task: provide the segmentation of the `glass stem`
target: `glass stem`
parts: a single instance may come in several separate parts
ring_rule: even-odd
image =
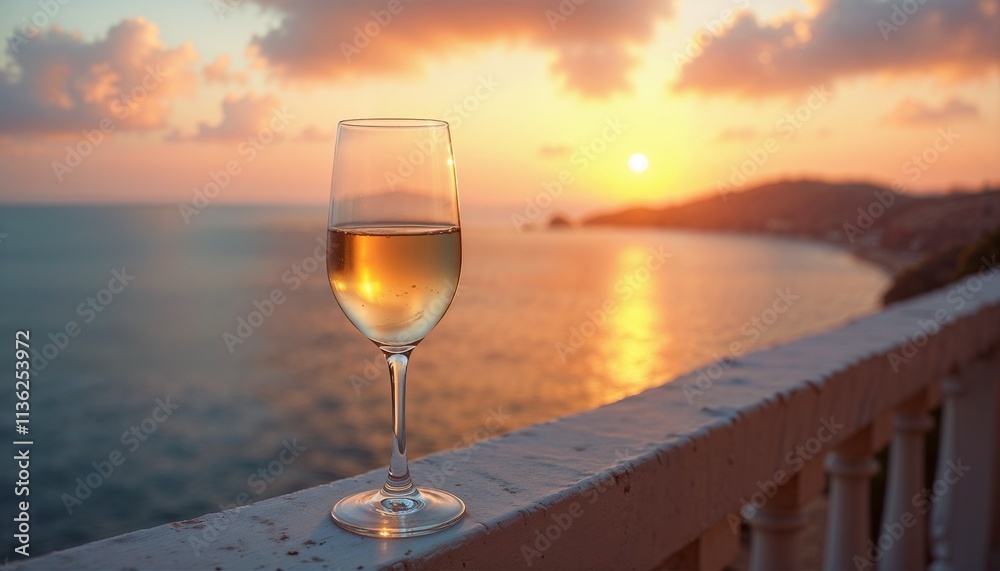
[[[383,494],[389,496],[406,496],[414,494],[415,490],[409,474],[406,450],[405,415],[405,394],[406,374],[409,357],[414,347],[381,347],[386,357],[389,370],[392,400],[393,445],[389,467],[387,480],[382,489]]]

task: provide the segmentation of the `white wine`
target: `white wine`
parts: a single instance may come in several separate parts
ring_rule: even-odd
[[[399,225],[401,226],[331,228],[328,234],[327,263],[328,277],[336,299],[352,323],[371,340],[384,345],[413,345],[425,337],[446,312],[457,290],[461,266],[461,240],[459,227],[447,225]]]

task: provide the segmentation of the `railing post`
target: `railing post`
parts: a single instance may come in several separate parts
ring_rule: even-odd
[[[821,463],[817,460],[806,464],[801,471],[778,489],[774,496],[770,498],[766,504],[756,510],[748,520],[752,533],[749,569],[754,570],[782,570],[799,568],[797,544],[798,533],[805,525],[807,520],[803,509],[807,503],[821,493],[825,483]]]
[[[892,544],[885,547],[879,560],[878,568],[890,571],[903,569],[917,571],[924,569],[926,565],[925,538],[926,533],[925,516],[913,503],[924,488],[924,434],[933,427],[933,418],[926,412],[930,404],[926,388],[897,407],[893,423],[894,434],[890,450],[885,508],[882,520],[883,534],[879,536],[879,544],[884,538]]]
[[[730,563],[738,556],[740,547],[738,534],[733,533],[727,520],[723,518],[699,537],[661,563],[656,569],[698,569],[704,571],[719,571],[727,568]]]
[[[949,376],[941,382],[942,407],[940,441],[935,481],[941,481],[949,468],[948,463],[953,460],[957,452],[957,426],[958,400],[968,390],[962,376]],[[948,571],[953,570],[951,545],[952,521],[952,508],[953,494],[949,490],[937,497],[931,508],[931,516],[930,533],[933,559],[930,569],[934,571]]]
[[[942,570],[957,569],[988,569],[996,547],[991,540],[991,527],[996,517],[992,510],[997,480],[1000,476],[996,471],[1000,450],[994,436],[997,419],[997,404],[1000,399],[1000,357],[996,354],[965,366],[960,373],[941,383],[944,403],[941,452],[935,481],[931,487],[932,505],[933,568]]]
[[[885,425],[889,417],[885,417],[858,432],[835,448],[825,459],[824,466],[829,476],[829,502],[824,567],[827,571],[856,569],[855,558],[865,556],[870,535],[870,478],[878,472],[879,466],[873,455],[880,443],[880,432],[887,431]]]
[[[739,536],[732,533],[729,527],[729,523],[724,518],[699,537],[699,569],[710,571],[726,569],[729,564],[738,556],[740,547]]]
[[[992,433],[992,444],[994,448],[992,488],[992,505],[990,509],[992,513],[991,536],[989,543],[991,552],[987,564],[989,569],[1000,569],[1000,389],[995,389],[991,405],[993,422]]]

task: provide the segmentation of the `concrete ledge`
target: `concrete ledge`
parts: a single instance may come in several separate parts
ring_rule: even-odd
[[[802,469],[800,449],[813,458],[878,420],[913,393],[998,347],[1000,340],[1000,279],[972,277],[983,287],[958,307],[952,286],[826,333],[749,355],[727,366],[709,367],[614,404],[544,424],[528,427],[477,446],[474,450],[442,452],[411,463],[416,483],[434,482],[465,499],[469,513],[459,525],[438,534],[414,539],[379,540],[352,535],[335,526],[327,515],[332,504],[343,495],[382,484],[384,469],[229,511],[122,535],[24,562],[16,569],[371,569],[652,568],[660,565],[737,512],[742,501],[781,472],[791,475]],[[941,331],[930,336],[920,331],[936,318]]]

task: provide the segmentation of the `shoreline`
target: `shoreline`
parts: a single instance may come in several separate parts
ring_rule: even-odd
[[[814,236],[787,234],[762,231],[746,231],[726,229],[712,229],[648,225],[578,224],[570,227],[547,227],[539,230],[559,232],[600,228],[647,230],[659,230],[771,238],[824,245],[848,253],[860,261],[876,267],[885,272],[891,278],[895,278],[903,271],[918,264],[923,257],[923,253],[892,250],[876,247],[862,247]]]
[[[903,271],[916,265],[920,262],[923,257],[921,253],[902,252],[872,247],[874,248],[846,248],[844,249],[860,260],[876,266],[884,270],[893,278],[899,276]]]

